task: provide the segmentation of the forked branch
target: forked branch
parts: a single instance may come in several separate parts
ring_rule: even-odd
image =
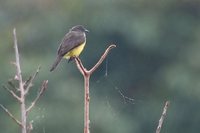
[[[109,52],[112,48],[116,47],[117,46],[113,44],[109,46],[105,51],[97,63],[89,70],[86,69],[83,65],[81,61],[77,56],[75,59],[75,60],[77,67],[83,76],[84,78],[84,87],[85,91],[84,96],[84,133],[90,133],[89,128],[89,122],[90,124],[89,115],[89,104],[90,100],[89,91],[89,80],[91,75],[101,64],[107,56]]]
[[[102,55],[98,62],[89,70],[86,69],[83,65],[81,60],[77,57],[75,58],[76,64],[79,70],[83,75],[88,75],[86,74],[90,75],[98,68],[107,56],[109,52],[111,49],[116,47],[116,45],[112,44],[105,50],[105,51]]]

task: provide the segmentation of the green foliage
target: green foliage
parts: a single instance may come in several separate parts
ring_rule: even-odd
[[[34,85],[35,89],[30,94],[30,99],[36,95],[36,90],[41,84],[42,80],[49,79],[48,89],[42,98],[37,104],[35,109],[31,113],[31,119],[35,120],[33,124],[34,128],[33,133],[66,133],[83,132],[83,80],[74,63],[68,63],[64,60],[53,73],[48,72],[55,58],[56,54],[56,50],[62,38],[69,28],[77,24],[81,24],[91,31],[87,36],[87,45],[80,57],[87,68],[90,67],[97,61],[101,54],[110,43],[114,43],[118,46],[109,54],[107,61],[91,76],[91,132],[100,133],[131,133],[135,132],[140,133],[155,132],[157,124],[166,100],[170,100],[171,102],[163,128],[161,132],[168,132],[172,133],[183,132],[199,132],[200,90],[200,74],[199,76],[200,66],[199,60],[200,54],[200,2],[193,0],[188,1],[172,0],[112,0],[108,1],[104,0],[99,1],[87,0],[83,1],[79,0],[62,0],[58,1],[48,0],[12,0],[12,1],[0,1],[0,58],[1,62],[0,77],[0,84],[5,84],[15,73],[15,67],[9,63],[14,60],[12,29],[16,26],[20,53],[23,74],[26,78],[35,71],[40,63],[42,67]],[[1,109],[0,111],[0,129],[5,133],[16,133],[21,131],[15,124]],[[18,105],[8,93],[2,88],[0,91],[0,103],[6,105],[17,117],[19,114]],[[123,99],[124,95],[135,100]],[[107,70],[108,76],[104,76]]]

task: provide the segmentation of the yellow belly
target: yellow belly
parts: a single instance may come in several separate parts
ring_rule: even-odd
[[[65,54],[63,58],[69,59],[71,57],[78,57],[80,55],[84,48],[85,44],[84,42],[83,44],[82,44],[79,46],[73,49],[66,54]]]

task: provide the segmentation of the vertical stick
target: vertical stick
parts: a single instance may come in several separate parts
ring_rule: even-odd
[[[21,72],[20,62],[19,57],[19,53],[17,43],[16,30],[15,28],[13,29],[14,43],[15,54],[16,60],[16,67],[17,71],[16,69],[17,72],[16,77],[19,82],[20,97],[21,101],[21,119],[22,129],[22,133],[26,133],[26,114],[25,99],[25,92],[24,88],[23,83]]]
[[[90,98],[89,91],[89,83],[90,75],[86,75],[84,78],[85,91],[84,98],[84,133],[89,133],[89,126],[90,122],[89,115],[89,102]]]
[[[26,125],[27,127],[26,118],[26,113],[25,100],[24,91],[25,90],[21,91],[21,100],[22,98],[21,103],[21,122],[23,126],[22,131],[22,133],[26,133]]]

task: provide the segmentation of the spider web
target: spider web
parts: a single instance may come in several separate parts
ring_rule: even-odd
[[[103,76],[95,82],[100,83],[102,79],[103,80],[107,80],[105,81],[108,82],[111,86],[113,90],[113,91],[117,91],[117,92],[121,97],[123,101],[124,104],[130,103],[131,104],[135,104],[135,99],[131,97],[128,97],[125,93],[124,95],[123,89],[119,89],[121,88],[114,84],[114,82],[110,79],[109,78],[108,63],[109,63],[108,58],[108,56],[105,61],[105,65],[104,76]],[[108,101],[108,98],[107,99]]]

